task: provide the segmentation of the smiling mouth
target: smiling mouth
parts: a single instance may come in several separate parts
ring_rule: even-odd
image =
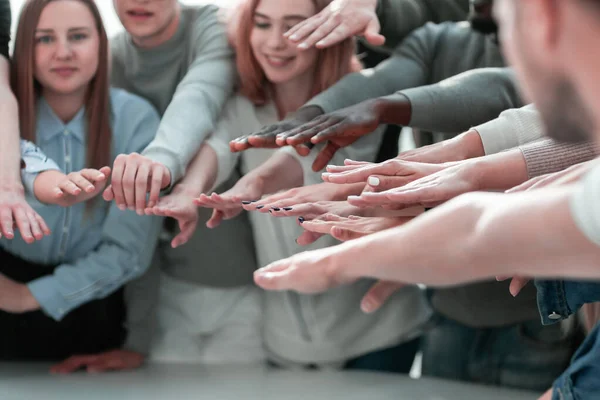
[[[292,62],[295,58],[296,57],[281,57],[265,55],[266,60],[272,65],[282,67],[280,66],[285,66]]]
[[[153,13],[142,10],[129,10],[131,11],[127,11],[127,15],[128,15],[135,18],[148,18],[154,15]]]

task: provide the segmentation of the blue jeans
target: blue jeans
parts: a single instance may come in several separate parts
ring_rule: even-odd
[[[439,323],[424,335],[422,345],[423,354],[422,375],[483,384],[495,385],[542,392],[551,387],[553,382],[568,366],[570,359],[581,339],[581,335],[574,332],[565,335],[559,324],[551,326],[542,326],[539,319],[504,327],[479,329],[466,326],[439,315]]]
[[[399,344],[397,346],[376,351],[363,355],[348,361],[343,369],[352,370],[364,370],[380,372],[388,372],[408,374],[412,366],[417,352],[420,346],[420,339],[418,338],[411,341]]]

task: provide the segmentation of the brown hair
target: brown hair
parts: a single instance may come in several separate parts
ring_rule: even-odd
[[[43,9],[50,3],[58,0],[27,0],[22,9],[19,20],[15,40],[11,71],[11,81],[14,93],[18,101],[20,129],[22,138],[36,142],[36,102],[41,92],[41,86],[34,78],[35,62],[35,32]],[[88,86],[85,103],[85,114],[87,122],[87,142],[86,163],[88,167],[98,169],[109,164],[111,159],[111,140],[109,86],[108,40],[98,8],[93,0],[69,0],[84,3],[90,10],[95,20],[99,36],[99,57],[98,70]]]
[[[250,38],[254,23],[254,14],[260,0],[243,0],[236,8],[228,23],[229,37],[236,51],[236,61],[240,82],[240,92],[256,105],[265,104],[268,100],[268,82],[264,72],[255,57],[250,44]],[[333,85],[348,73],[359,71],[362,67],[355,54],[355,44],[352,38],[345,40],[338,44],[319,51],[316,76],[311,93],[311,97],[320,93]],[[317,13],[321,11],[330,4],[332,0],[311,0],[315,6]]]

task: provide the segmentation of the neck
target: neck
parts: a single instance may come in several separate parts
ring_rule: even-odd
[[[314,71],[312,68],[305,76],[286,82],[274,85],[273,90],[273,97],[278,113],[279,119],[284,119],[289,113],[293,113],[310,100],[312,90],[314,82],[313,77]]]
[[[133,43],[139,47],[147,49],[157,47],[167,42],[174,37],[177,32],[181,19],[181,7],[179,3],[176,3],[176,10],[174,15],[171,21],[163,29],[156,33],[150,36],[146,37],[133,37]]]
[[[84,104],[85,98],[85,89],[77,93],[67,95],[43,90],[42,94],[45,100],[53,111],[61,120],[65,124],[72,120]]]

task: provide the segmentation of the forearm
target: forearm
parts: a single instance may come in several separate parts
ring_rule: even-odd
[[[444,80],[438,83],[402,90],[398,94],[403,95],[411,105],[411,112],[406,125],[426,131],[449,133],[463,132],[473,126],[481,124],[496,118],[506,109],[520,107],[522,103],[516,86],[513,71],[509,68],[482,68],[466,72]]]
[[[192,197],[197,197],[203,193],[207,193],[214,188],[217,178],[219,163],[217,152],[209,144],[205,143],[201,147],[189,166],[184,177],[176,186],[191,191]]]
[[[527,167],[524,156],[518,148],[501,153],[477,158],[465,162],[467,167],[472,169],[475,178],[477,182],[478,190],[486,191],[507,190],[528,180]]]
[[[0,118],[3,122],[2,130],[0,133],[0,147],[2,150],[2,155],[0,158],[0,186],[6,187],[11,186],[21,187],[20,166],[20,141],[18,117],[18,107],[16,99],[10,89],[8,81],[8,62],[2,57],[0,57],[0,74],[6,77],[0,81]]]
[[[265,162],[242,177],[239,181],[254,181],[261,187],[263,195],[275,193],[287,189],[303,186],[304,182],[303,170],[301,164],[295,157],[284,151],[280,150],[275,153]]]

